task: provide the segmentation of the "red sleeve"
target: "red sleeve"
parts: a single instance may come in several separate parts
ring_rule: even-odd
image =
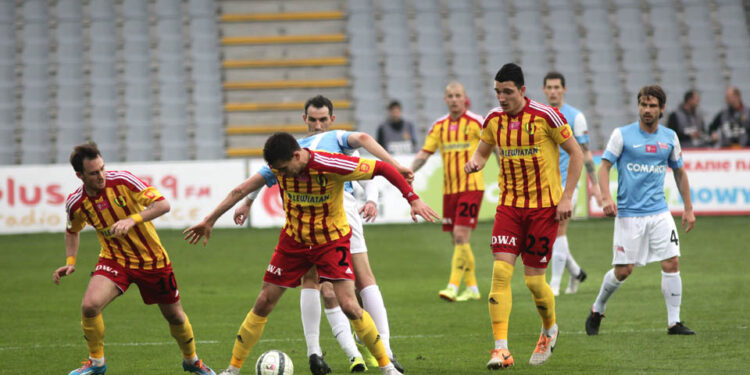
[[[410,202],[419,199],[419,197],[399,172],[391,165],[382,161],[376,161],[375,168],[373,174],[382,176],[388,180],[393,185],[400,190],[405,199]]]

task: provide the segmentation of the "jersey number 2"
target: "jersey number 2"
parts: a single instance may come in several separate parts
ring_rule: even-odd
[[[346,247],[338,247],[335,249],[337,252],[341,252],[341,258],[338,263],[340,266],[344,266],[345,267],[349,266],[348,262],[346,261],[347,249]]]

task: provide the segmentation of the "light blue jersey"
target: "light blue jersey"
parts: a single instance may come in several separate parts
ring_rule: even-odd
[[[352,155],[357,151],[348,144],[348,138],[353,132],[337,130],[317,134],[296,140],[302,148],[308,148],[315,151],[322,151]],[[264,165],[258,172],[265,178],[266,184],[269,188],[277,183],[276,177],[268,166]],[[344,191],[353,194],[354,190],[350,181],[346,181]]]
[[[652,134],[640,130],[639,123],[635,122],[631,124],[615,129],[610,138],[602,158],[616,164],[618,172],[617,213],[618,217],[632,217],[652,215],[668,211],[664,190],[664,183],[667,167],[677,169],[683,166],[680,143],[674,130],[659,125],[656,132]]]
[[[563,104],[563,106],[558,110],[562,113],[566,120],[573,130],[573,133],[576,139],[579,144],[588,144],[589,142],[586,119],[582,112],[576,108],[567,104]],[[560,146],[560,155],[559,164],[562,180],[562,185],[565,187],[569,162],[569,154]]]

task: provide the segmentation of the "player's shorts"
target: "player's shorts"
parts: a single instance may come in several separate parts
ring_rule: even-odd
[[[616,217],[615,221],[613,241],[613,265],[620,265],[633,264],[637,266],[642,266],[648,263],[665,260],[680,255],[678,235],[674,219],[669,211],[657,214],[637,217]]]
[[[364,253],[368,252],[363,232],[363,220],[358,211],[359,210],[356,198],[351,194],[345,192],[343,202],[346,215],[351,231],[350,250],[351,254]]]
[[[452,231],[454,226],[467,226],[473,229],[476,228],[479,211],[481,207],[484,191],[468,191],[457,193],[443,195],[443,212],[442,227],[443,231]]]
[[[180,301],[178,286],[171,265],[156,269],[148,270],[126,268],[122,266],[117,262],[113,260],[100,258],[92,275],[101,275],[113,281],[122,293],[126,292],[131,283],[135,283],[138,286],[143,302],[148,305],[153,304],[172,304]]]
[[[350,241],[351,233],[334,241],[324,244],[311,246],[298,243],[282,231],[278,244],[273,254],[265,273],[264,281],[282,287],[293,288],[300,285],[302,277],[312,266],[316,266],[319,278],[327,280],[355,280],[351,265]]]
[[[552,257],[552,250],[557,234],[559,223],[556,219],[556,207],[538,208],[521,208],[505,206],[498,206],[494,222],[491,246],[493,253],[509,253],[521,256],[524,265],[535,268],[546,269]]]

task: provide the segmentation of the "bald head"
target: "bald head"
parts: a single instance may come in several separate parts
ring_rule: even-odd
[[[728,106],[738,111],[742,106],[741,92],[737,87],[731,86],[727,89],[725,100]]]
[[[444,99],[449,110],[451,117],[455,119],[463,114],[466,110],[466,100],[467,100],[464,86],[459,81],[452,81],[446,86]]]

